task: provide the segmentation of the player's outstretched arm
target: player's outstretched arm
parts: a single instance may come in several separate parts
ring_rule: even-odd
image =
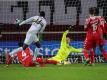
[[[65,42],[66,40],[66,35],[68,34],[69,30],[67,30],[63,33],[62,40],[61,42]]]
[[[20,26],[27,23],[32,22],[34,18],[32,17],[30,18],[25,20],[20,23],[19,22],[19,26]]]
[[[70,48],[71,52],[78,53],[79,53],[83,52],[83,48],[79,48],[77,49],[71,46]]]

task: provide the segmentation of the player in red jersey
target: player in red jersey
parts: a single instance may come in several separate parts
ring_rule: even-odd
[[[25,67],[34,67],[35,65],[35,63],[33,61],[33,53],[31,49],[29,48],[24,49],[26,50],[20,51],[17,53],[18,61],[22,63],[21,64]]]
[[[86,38],[84,44],[84,55],[86,59],[86,64],[90,62],[92,65],[94,62],[94,48],[98,45],[99,46],[102,53],[106,60],[107,62],[107,55],[104,49],[103,48],[104,42],[105,44],[103,36],[104,34],[104,27],[105,21],[103,17],[99,16],[98,17],[99,12],[97,8],[95,7],[91,7],[89,10],[89,14],[90,14],[89,18],[87,18],[85,22],[85,26],[84,27],[87,32],[86,34]],[[89,55],[90,53],[90,57],[89,59]]]
[[[34,61],[33,63],[33,54],[32,50],[28,47],[29,48],[24,49],[26,50],[20,51],[16,53],[12,56],[10,58],[10,55],[8,53],[9,57],[6,63],[7,65],[8,66],[11,62],[13,57],[17,56],[18,57],[18,61],[25,67],[34,67],[36,65]],[[19,43],[20,48],[23,44],[21,43]]]

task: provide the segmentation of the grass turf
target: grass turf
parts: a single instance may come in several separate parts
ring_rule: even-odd
[[[43,68],[39,67],[27,68],[23,67],[19,64],[16,64],[10,65],[7,69],[4,64],[0,64],[0,80],[107,80],[107,64],[105,63],[100,64],[102,63],[99,64],[95,64],[95,66],[83,66],[83,64],[79,64],[63,65],[48,65],[45,67],[41,67]]]

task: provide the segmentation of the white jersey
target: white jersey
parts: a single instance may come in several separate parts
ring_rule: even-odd
[[[46,21],[43,17],[39,16],[34,16],[20,23],[19,25],[22,25],[27,23],[32,22],[32,24],[27,33],[35,34],[39,32],[42,33],[45,28],[47,23],[46,22]]]

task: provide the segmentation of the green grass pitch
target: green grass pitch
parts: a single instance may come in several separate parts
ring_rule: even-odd
[[[107,63],[101,63],[99,64],[95,64],[95,66],[84,66],[83,64],[79,64],[63,65],[46,65],[46,67],[35,67],[27,68],[21,66],[23,65],[18,64],[14,64],[10,65],[7,69],[4,64],[0,64],[0,80],[107,80]]]

